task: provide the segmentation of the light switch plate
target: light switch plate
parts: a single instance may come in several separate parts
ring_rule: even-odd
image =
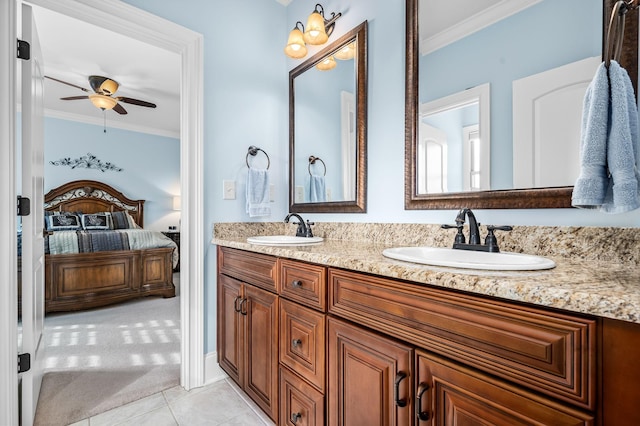
[[[223,180],[223,199],[226,200],[232,200],[236,199],[236,185],[235,181],[231,180]]]
[[[295,189],[295,202],[298,203],[303,203],[304,201],[304,187],[302,186],[296,186]]]
[[[274,184],[270,184],[269,189],[269,196],[270,202],[274,202],[275,200],[275,186]]]

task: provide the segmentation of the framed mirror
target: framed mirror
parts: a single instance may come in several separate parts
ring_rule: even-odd
[[[510,208],[571,208],[572,185],[576,178],[567,169],[568,156],[577,164],[579,157],[579,133],[582,97],[601,60],[602,34],[606,34],[612,0],[569,0],[561,2],[550,0],[495,0],[473,1],[450,8],[450,2],[437,0],[406,0],[406,34],[405,209]],[[535,93],[530,93],[536,82],[554,80],[560,95],[547,101],[548,106],[559,108],[560,102],[571,102],[559,112],[550,108],[543,117],[564,116],[571,136],[567,137],[562,129],[548,125],[546,132],[539,132],[539,123],[523,123],[518,120],[540,105]],[[440,130],[446,125],[432,123],[432,105],[437,105],[436,111],[458,116],[457,137],[447,137],[446,150],[432,144],[433,126]],[[633,64],[637,59],[637,10],[634,16],[628,16],[622,64],[636,80],[638,66]],[[457,98],[463,97],[485,85],[490,85],[490,102],[483,116],[491,120],[482,120],[483,112],[465,113],[464,118]],[[538,37],[540,30],[552,38]],[[470,158],[483,161],[468,163]],[[568,73],[572,80],[562,80]],[[539,152],[547,152],[547,157],[540,156]],[[566,142],[569,138],[573,141],[570,147]],[[467,10],[470,16],[460,17]],[[434,175],[435,183],[428,181]],[[476,134],[468,131],[477,128]],[[424,20],[434,16],[431,22]],[[528,127],[529,134],[522,133]]]
[[[367,20],[289,72],[289,211],[301,213],[361,213],[366,212],[367,63]]]

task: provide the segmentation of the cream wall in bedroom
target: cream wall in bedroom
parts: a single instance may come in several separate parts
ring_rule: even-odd
[[[107,132],[100,126],[59,119],[45,118],[45,192],[69,181],[85,179],[101,181],[114,187],[130,198],[145,200],[144,228],[160,231],[167,231],[169,226],[179,226],[180,213],[172,208],[173,196],[180,194],[180,143],[178,139],[112,128],[107,127]],[[51,165],[50,161],[57,161],[64,158],[76,159],[87,155],[89,152],[103,163],[108,162],[124,170],[121,171],[91,169],[76,167]]]

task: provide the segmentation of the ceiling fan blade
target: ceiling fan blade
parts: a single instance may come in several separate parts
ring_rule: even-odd
[[[131,98],[127,97],[117,97],[116,99],[123,102],[136,105],[145,107],[156,108],[156,104],[154,104],[149,102]]]
[[[70,96],[72,97],[67,97],[59,98],[62,100],[75,100],[84,99],[88,99],[88,96]]]
[[[113,110],[122,115],[128,114],[127,113],[127,112],[122,105],[118,104],[116,104],[113,108]]]
[[[85,92],[89,92],[89,90],[83,87],[67,82],[48,76],[44,75],[46,76],[44,77],[54,81],[77,88]]]

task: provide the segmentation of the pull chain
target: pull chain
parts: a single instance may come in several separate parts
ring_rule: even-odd
[[[104,124],[104,128],[103,132],[105,133],[107,132],[106,127],[106,110],[103,109],[103,114]]]

